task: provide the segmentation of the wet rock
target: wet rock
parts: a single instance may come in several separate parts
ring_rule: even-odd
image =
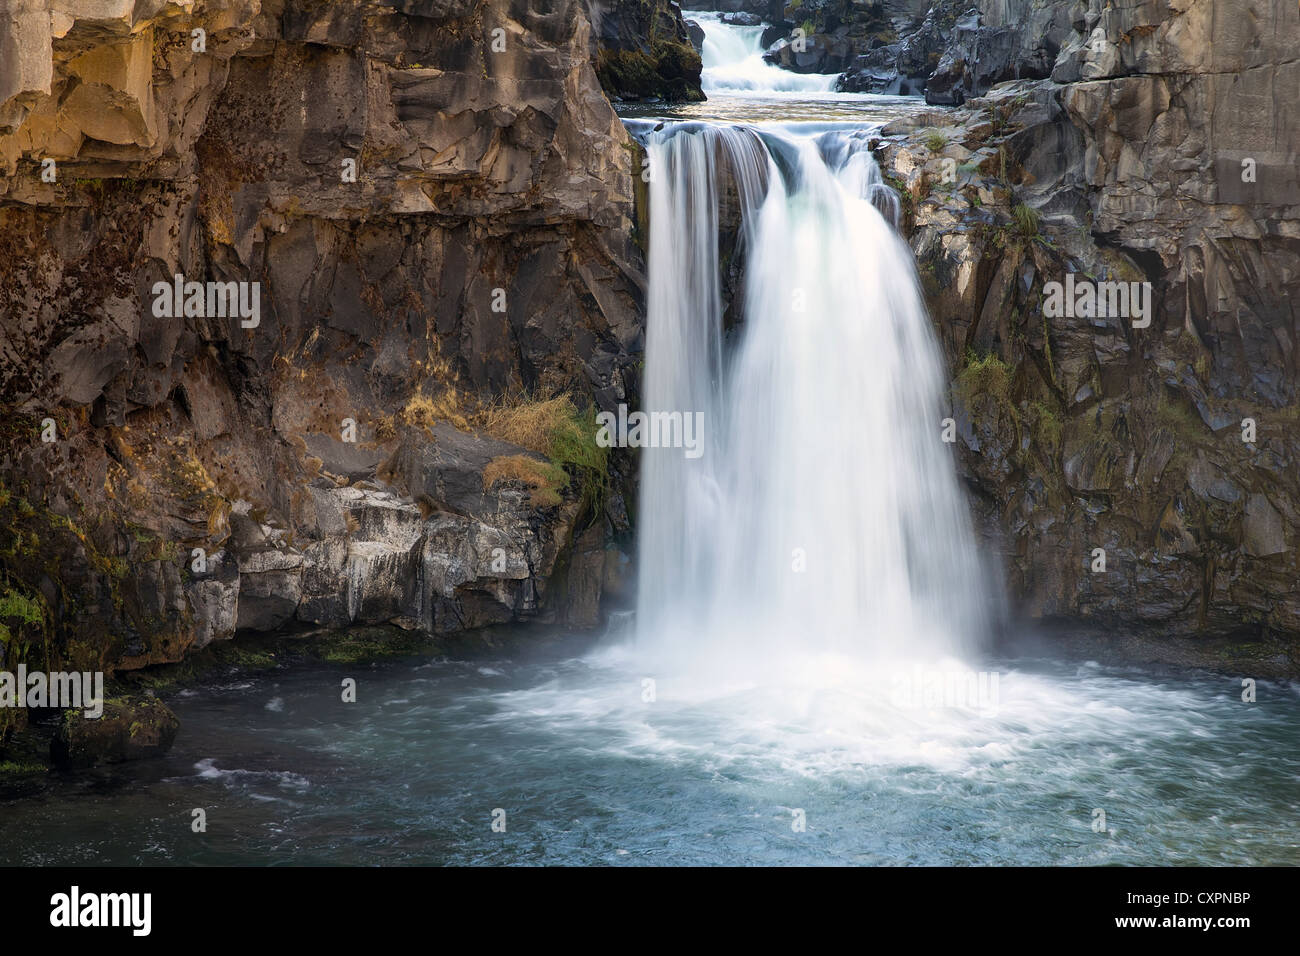
[[[529,6],[494,0],[258,4],[233,0],[110,10],[83,3],[63,4],[55,14],[27,0],[0,0],[0,249],[30,250],[0,257],[1,403],[19,415],[58,416],[60,441],[33,449],[25,423],[0,441],[0,481],[31,496],[40,561],[3,558],[5,573],[31,590],[50,589],[54,635],[82,643],[122,670],[167,660],[243,631],[422,617],[427,507],[456,509],[505,539],[513,582],[503,613],[547,614],[545,576],[572,541],[573,503],[539,514],[519,488],[483,493],[480,455],[466,465],[454,433],[414,489],[389,487],[376,473],[398,449],[409,406],[439,408],[444,419],[503,394],[539,388],[634,402],[642,337],[642,255],[632,239],[632,153],[626,132],[597,83],[592,27],[580,0]],[[259,283],[260,324],[246,329],[235,316],[155,316],[153,286],[180,273],[188,280]],[[683,46],[681,82],[698,62],[674,6],[657,3],[653,21],[663,40]],[[190,54],[191,30],[205,30],[206,55]],[[500,29],[508,48],[497,54],[481,41]],[[45,157],[58,161],[56,182],[41,181]],[[342,437],[346,419],[356,424],[356,442]]]
[[[602,86],[611,97],[636,100],[699,101],[705,98],[700,86],[702,66],[700,55],[704,33],[698,26],[698,43],[677,5],[666,0],[585,0],[593,27],[593,47],[596,69]]]
[[[763,55],[765,61],[793,72],[805,74],[841,73],[852,60],[855,54],[853,46],[848,40],[827,35],[814,35],[796,40],[780,41],[774,48]]]
[[[705,35],[704,29],[694,20],[686,19],[685,23],[690,41],[696,51],[702,53],[703,46]]]
[[[88,719],[80,710],[66,712],[51,741],[50,754],[56,766],[66,769],[82,768],[160,756],[169,750],[179,730],[179,721],[168,707],[154,697],[108,699],[104,702],[102,716]]]
[[[760,36],[760,44],[765,50],[779,41],[788,38],[795,25],[785,20],[779,20],[765,28]]]

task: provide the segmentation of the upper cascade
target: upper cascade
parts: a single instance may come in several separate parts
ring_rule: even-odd
[[[706,94],[719,92],[804,93],[832,92],[838,75],[802,74],[786,71],[763,60],[764,51],[761,41],[764,26],[740,26],[723,23],[717,13],[702,13],[691,16],[704,31],[702,85]]]

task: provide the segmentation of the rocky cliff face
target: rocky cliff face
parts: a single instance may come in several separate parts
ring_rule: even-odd
[[[856,54],[838,82],[841,90],[859,92],[924,93],[929,104],[960,105],[965,99],[986,93],[994,84],[1020,78],[1044,78],[1050,73],[1060,48],[1072,33],[1071,4],[1053,0],[983,0],[977,5],[967,0],[938,0],[916,7],[885,4],[894,26],[894,37],[855,47]]]
[[[952,435],[983,536],[1017,610],[1033,619],[1159,637],[1288,637],[1293,674],[1300,623],[1300,307],[1300,120],[1289,91],[1297,87],[1300,13],[1259,2],[1233,12],[1213,3],[1080,5],[1030,1],[988,3],[951,19],[969,24],[972,56],[952,72],[975,89],[1015,74],[1041,77],[1004,82],[960,109],[927,110],[883,129],[876,155],[904,201],[903,223],[952,373]],[[744,265],[733,258],[724,281],[732,317],[742,288]],[[902,49],[925,38],[914,30],[884,52],[895,83]],[[955,64],[952,29],[943,28],[930,50]],[[935,3],[920,19],[937,25],[951,8]],[[1101,306],[1079,299],[1087,287],[1102,294]]]
[[[886,129],[881,157],[909,201],[909,229],[954,374],[954,406],[961,456],[991,542],[1005,560],[1011,591],[1031,615],[1156,629],[1160,634],[1300,633],[1300,354],[1300,191],[1297,187],[1300,127],[1292,92],[1300,81],[1300,14],[1291,6],[1252,1],[1230,6],[1190,0],[1185,3],[1095,4],[1071,8],[1072,30],[1053,65],[1053,80],[1004,85],[966,110],[934,112]],[[1150,316],[1055,309],[1047,283],[1150,283]]]
[[[598,76],[605,91],[614,99],[680,102],[700,101],[705,98],[701,88],[702,63],[697,47],[692,41],[679,4],[666,0],[585,0],[593,28],[593,52]]]
[[[7,414],[0,438],[0,665],[39,660],[53,668],[141,668],[244,631],[389,622],[435,634],[536,617],[588,624],[620,558],[606,542],[630,526],[619,484],[584,457],[556,459],[545,436],[492,433],[484,405],[565,390],[604,409],[636,398],[642,303],[632,212],[633,153],[592,66],[647,16],[680,39],[673,5],[623,4],[592,33],[580,0],[85,2],[81,0],[0,0],[0,398]],[[1010,591],[1029,614],[1169,633],[1300,632],[1299,376],[1300,197],[1296,188],[1297,11],[1253,0],[1232,12],[1207,0],[1091,6],[987,0],[974,29],[1008,30],[1007,63],[1051,59],[1051,78],[1005,85],[960,111],[935,111],[884,131],[880,158],[907,201],[906,223],[953,372],[957,446],[991,547],[1002,556]],[[1048,282],[1150,282],[1150,321],[1049,307]],[[186,283],[235,283],[231,308],[188,295]],[[895,28],[928,12],[885,5]],[[768,4],[735,2],[735,9],[786,18]]]
[[[603,575],[607,531],[627,524],[617,487],[597,500],[578,491],[583,465],[547,459],[545,434],[524,448],[478,430],[485,404],[562,391],[607,408],[635,394],[641,287],[632,230],[631,158],[624,131],[595,79],[590,28],[581,0],[189,1],[0,0],[0,395],[6,418],[0,449],[0,507],[4,515],[0,666],[42,656],[47,666],[129,668],[171,659],[238,630],[383,621],[438,632],[540,616],[592,624]]]

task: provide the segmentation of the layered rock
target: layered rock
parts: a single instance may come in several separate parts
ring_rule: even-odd
[[[472,430],[461,415],[502,395],[565,390],[605,408],[635,396],[642,278],[632,232],[631,150],[590,63],[592,35],[580,0],[411,0],[397,3],[288,0],[113,4],[55,0],[0,0],[0,41],[22,54],[0,56],[0,390],[8,423],[0,456],[0,506],[17,535],[2,556],[6,586],[34,602],[43,621],[10,621],[31,652],[37,633],[52,635],[55,662],[126,669],[169,660],[240,630],[385,621],[438,632],[547,615],[589,625],[595,618],[609,519],[581,507],[578,490],[560,488],[560,504],[537,505],[519,482],[483,487],[483,465],[499,455],[532,454]],[[178,274],[184,282],[234,282],[258,301],[257,317],[207,307],[168,314],[160,303]],[[607,512],[626,529],[616,493]]]
[[[774,27],[764,35],[764,43],[775,44],[765,57],[768,62],[799,73],[843,73],[859,58],[895,42],[898,38],[897,28],[908,21],[920,4],[909,0],[803,0],[799,3],[778,4],[779,12],[769,7],[768,16]]]
[[[990,536],[1009,571],[1011,590],[1030,614],[1059,619],[1092,619],[1127,628],[1150,626],[1165,634],[1300,632],[1300,604],[1295,587],[1300,551],[1300,366],[1295,347],[1300,341],[1300,213],[1295,176],[1300,130],[1288,92],[1296,82],[1300,14],[1259,4],[1243,17],[1206,2],[1159,8],[1137,4],[1089,11],[1054,67],[1057,80],[1004,85],[966,111],[934,113],[885,129],[886,166],[911,202],[911,236],[954,373],[954,406],[963,464]],[[1074,280],[1151,284],[1150,326],[1136,315],[1065,313],[1047,306],[1047,284]]]

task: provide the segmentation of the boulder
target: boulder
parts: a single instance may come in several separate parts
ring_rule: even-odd
[[[104,702],[103,712],[98,718],[87,718],[81,710],[66,711],[51,741],[50,752],[53,763],[62,769],[77,769],[165,755],[171,747],[179,730],[179,721],[171,710],[155,697],[109,699]]]

